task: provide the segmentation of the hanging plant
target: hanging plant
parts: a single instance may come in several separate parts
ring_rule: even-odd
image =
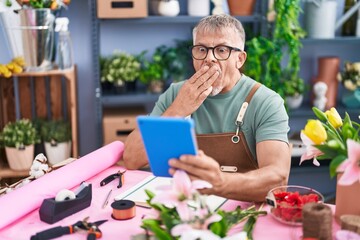
[[[299,77],[300,65],[300,50],[302,46],[301,39],[305,37],[305,31],[302,29],[298,20],[301,11],[300,4],[300,0],[277,0],[274,4],[274,9],[276,13],[273,23],[269,22],[267,31],[269,35],[266,37],[255,37],[246,42],[248,57],[245,66],[245,73],[251,77],[277,92],[283,97],[293,94],[294,90],[301,94],[305,89],[303,80]],[[287,63],[283,63],[286,57]],[[285,86],[291,86],[288,90]]]

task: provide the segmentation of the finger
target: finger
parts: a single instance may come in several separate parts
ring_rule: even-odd
[[[214,81],[216,80],[220,73],[217,66],[213,66],[206,72],[198,78],[196,82],[194,82],[194,86],[197,88],[198,88],[206,82],[213,77],[215,77],[216,78],[212,80]]]
[[[198,88],[200,92],[202,92],[209,88],[219,77],[220,73],[218,71],[216,72],[208,79],[204,82],[203,83],[203,84],[198,87],[200,88]]]
[[[208,71],[211,68],[207,65],[204,66],[197,71],[188,81],[193,84],[194,83],[198,80],[198,78]]]

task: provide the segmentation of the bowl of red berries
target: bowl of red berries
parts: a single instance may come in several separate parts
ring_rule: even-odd
[[[324,198],[322,194],[315,190],[311,188],[300,186],[290,185],[288,186],[282,186],[274,188],[270,190],[266,198],[267,203],[271,206],[270,210],[270,214],[277,220],[283,223],[294,225],[302,225],[302,209],[305,204],[316,202],[314,203],[324,202]]]

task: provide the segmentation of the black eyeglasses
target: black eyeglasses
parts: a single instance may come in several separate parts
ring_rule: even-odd
[[[196,46],[191,46],[192,57],[197,60],[203,60],[207,57],[209,49],[210,50],[211,49],[215,58],[220,61],[227,60],[230,56],[232,51],[242,51],[241,49],[224,45],[220,45],[213,47],[206,47],[202,45],[194,45]]]

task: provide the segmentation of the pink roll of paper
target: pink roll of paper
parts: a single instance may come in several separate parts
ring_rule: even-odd
[[[121,158],[124,148],[124,144],[119,141],[115,141],[97,150],[86,155],[67,165],[45,175],[40,178],[35,180],[28,184],[5,195],[0,197],[0,210],[1,214],[0,223],[0,229],[1,229],[29,213],[37,208],[39,208],[45,198],[53,198],[61,189],[71,189],[113,165]]]

